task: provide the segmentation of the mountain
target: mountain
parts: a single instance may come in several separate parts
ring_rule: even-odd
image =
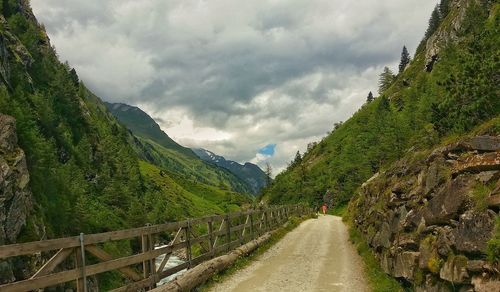
[[[214,164],[227,169],[241,179],[247,182],[251,186],[253,194],[258,194],[262,188],[266,187],[267,180],[267,176],[257,165],[247,162],[243,165],[231,160],[227,160],[223,157],[215,154],[207,150],[200,148],[192,149],[196,155],[203,160]]]
[[[38,23],[27,0],[17,1],[4,1],[0,7],[0,168],[0,245],[75,235],[81,232],[88,234],[128,228],[198,216],[237,210],[243,205],[251,203],[250,197],[235,191],[250,192],[250,188],[228,171],[202,161],[190,150],[177,145],[148,121],[142,137],[133,136],[107,109],[104,103],[80,81],[77,72],[66,63],[61,63],[42,25]],[[0,262],[0,283],[29,278],[48,258],[48,254]],[[104,248],[114,255],[137,250],[135,242],[121,241]],[[123,282],[122,278],[103,274],[99,279],[99,285],[105,292]],[[57,288],[67,290],[70,286]]]
[[[348,204],[345,220],[351,225],[351,236],[359,242],[359,249],[370,253],[368,277],[374,272],[376,291],[394,291],[379,280],[384,273],[399,281],[407,290],[424,291],[498,291],[498,263],[500,259],[500,221],[499,217],[500,159],[500,100],[499,96],[500,40],[500,4],[496,1],[456,0],[443,0],[433,13],[426,33],[412,60],[396,76],[387,71],[382,75],[380,95],[362,106],[351,118],[335,127],[330,134],[320,141],[312,143],[304,155],[294,160],[286,170],[278,175],[261,198],[275,204],[303,202],[315,207],[324,202],[339,209]]]
[[[160,145],[164,147],[181,153],[188,156],[194,156],[191,150],[180,145],[173,140],[164,132],[160,128],[156,121],[143,111],[140,108],[121,103],[112,103],[104,102],[109,111],[122,123],[135,134],[143,138],[155,141]]]
[[[437,24],[431,26],[409,65],[388,84],[387,89],[371,102],[367,102],[349,119],[336,128],[319,142],[314,142],[298,163],[292,162],[286,171],[279,173],[263,197],[272,203],[296,202],[300,201],[319,205],[328,189],[336,204],[346,204],[362,183],[407,153],[431,148],[444,141],[465,135],[482,124],[499,116],[500,102],[498,87],[499,50],[497,45],[499,40],[497,6],[487,1],[476,5],[473,0],[448,1],[449,8],[446,15],[442,15]]]
[[[237,176],[225,168],[220,167],[214,164],[205,162],[196,155],[193,151],[178,144],[168,136],[150,116],[139,108],[124,104],[106,103],[107,108],[117,119],[131,131],[134,139],[131,143],[139,156],[143,159],[166,170],[172,175],[180,176],[186,180],[191,180],[200,183],[215,186],[220,189],[233,191],[241,193],[250,194],[254,193],[252,187],[244,179]]]

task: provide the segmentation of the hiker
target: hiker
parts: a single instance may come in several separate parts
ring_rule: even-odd
[[[323,215],[326,215],[327,207],[326,203],[325,202],[322,206],[322,209]]]

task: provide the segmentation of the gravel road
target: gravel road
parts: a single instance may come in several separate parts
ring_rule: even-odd
[[[347,228],[339,217],[327,215],[305,221],[262,255],[250,265],[234,274],[225,281],[213,287],[210,291],[328,291],[354,291],[358,292],[369,291],[364,276],[362,260],[348,240]]]

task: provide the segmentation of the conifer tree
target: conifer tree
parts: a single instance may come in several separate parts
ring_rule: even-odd
[[[298,152],[297,150],[297,152],[294,159],[292,163],[293,166],[300,164],[302,161],[302,157],[299,150]]]
[[[447,16],[447,15],[449,11],[450,0],[441,0],[439,5],[439,9],[441,18],[442,19]]]
[[[429,20],[429,25],[427,30],[425,34],[425,39],[427,39],[436,31],[439,26],[441,19],[441,15],[439,7],[439,5],[436,5],[433,11]]]
[[[386,66],[383,71],[380,75],[379,80],[379,94],[381,94],[390,87],[395,78],[395,77],[392,71]]]
[[[270,186],[272,181],[272,168],[269,162],[266,162],[265,168],[266,180],[266,186]]]
[[[406,67],[410,62],[410,56],[406,47],[407,46],[403,46],[402,52],[401,54],[401,58],[399,66],[399,74],[400,74],[404,71]]]
[[[367,97],[367,103],[371,103],[374,99],[374,97],[371,91],[370,91]]]

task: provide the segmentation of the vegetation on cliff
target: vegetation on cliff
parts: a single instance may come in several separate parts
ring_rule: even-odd
[[[360,185],[378,171],[401,157],[408,151],[428,149],[446,139],[461,136],[480,124],[498,116],[500,109],[498,82],[499,56],[499,24],[498,5],[485,1],[478,3],[474,1],[451,1],[447,5],[449,11],[439,17],[439,26],[430,28],[432,33],[427,34],[411,62],[373,101],[366,104],[344,123],[337,124],[330,134],[318,143],[311,143],[306,154],[291,162],[287,170],[277,176],[272,185],[266,189],[263,198],[271,203],[304,202],[316,205],[324,200],[323,196],[329,189],[335,204],[346,204]]]
[[[232,210],[249,201],[248,197],[234,194],[236,187],[226,180],[230,175],[221,170],[220,175],[210,170],[210,166],[204,166],[213,180],[201,181],[186,175],[184,169],[193,166],[177,163],[176,168],[167,168],[161,161],[166,160],[167,147],[153,146],[158,159],[156,166],[143,163],[135,148],[154,143],[136,138],[110,114],[102,101],[85,87],[74,70],[67,64],[61,63],[42,26],[38,24],[27,1],[3,1],[1,6],[0,25],[0,112],[15,117],[20,147],[25,151],[30,177],[30,185],[34,199],[33,210],[19,240],[36,240],[80,233],[92,233],[142,225],[149,223],[183,218],[188,216],[222,212]],[[164,206],[145,217],[145,211],[153,208],[147,200],[152,197]],[[165,204],[171,200],[175,196],[191,203]],[[203,164],[189,149],[175,149],[186,152]],[[164,181],[158,184],[157,177],[161,173]],[[195,192],[200,190],[207,191],[201,196]]]

